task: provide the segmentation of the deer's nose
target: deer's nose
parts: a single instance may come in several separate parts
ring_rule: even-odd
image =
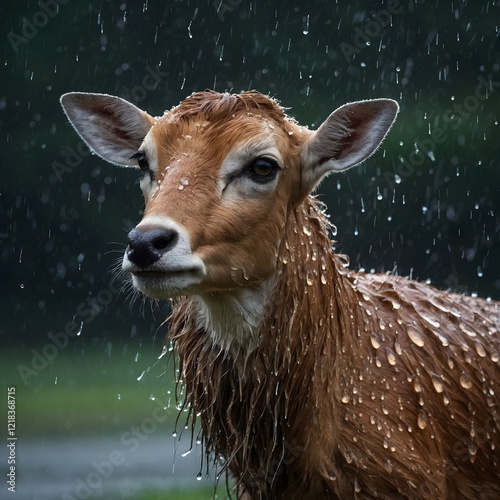
[[[178,234],[176,230],[165,228],[158,228],[142,230],[136,227],[129,232],[128,237],[128,247],[126,251],[128,259],[134,264],[142,268],[146,268],[159,260],[163,255],[169,251],[176,245],[178,238]]]

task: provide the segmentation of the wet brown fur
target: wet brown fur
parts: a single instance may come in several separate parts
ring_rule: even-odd
[[[315,198],[296,195],[288,202],[282,223],[268,230],[273,239],[281,231],[273,266],[277,277],[259,333],[259,346],[250,353],[228,354],[215,345],[209,335],[196,327],[195,301],[189,297],[175,299],[168,339],[173,341],[179,356],[181,381],[185,386],[185,406],[190,409],[191,424],[201,423],[206,454],[222,458],[236,481],[239,495],[245,498],[364,498],[499,499],[500,495],[499,355],[500,303],[440,291],[430,286],[396,276],[359,273],[349,270],[345,258],[332,252],[329,222]],[[172,124],[167,133],[189,130],[188,124],[209,122],[213,141],[238,113],[258,113],[282,129],[284,135],[291,125],[296,133],[287,146],[299,150],[300,131],[274,101],[255,93],[233,96],[199,92],[163,117]],[[163,136],[163,129],[158,131],[157,144],[169,144]],[[228,135],[225,142],[236,141],[239,133],[236,129],[232,138]],[[219,164],[225,151],[223,146],[217,154]]]

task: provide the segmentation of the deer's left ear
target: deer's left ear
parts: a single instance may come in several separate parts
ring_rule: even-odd
[[[346,104],[335,110],[309,138],[302,151],[302,179],[303,191],[312,192],[324,176],[333,171],[343,171],[361,162],[367,158],[377,149],[393,123],[397,114],[399,107],[395,101],[390,99],[375,99]]]

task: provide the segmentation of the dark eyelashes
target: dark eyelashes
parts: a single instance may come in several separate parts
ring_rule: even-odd
[[[148,161],[146,155],[141,151],[139,151],[131,155],[130,159],[135,159],[137,160],[137,164],[143,175],[144,176],[148,172],[152,181],[154,178],[154,174],[152,170],[150,169]]]

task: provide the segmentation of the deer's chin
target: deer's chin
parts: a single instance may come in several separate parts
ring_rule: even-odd
[[[190,295],[196,292],[202,280],[202,276],[197,271],[189,270],[183,270],[166,272],[152,271],[139,271],[131,273],[133,286],[142,293],[148,297],[155,299],[167,299],[182,295]]]

